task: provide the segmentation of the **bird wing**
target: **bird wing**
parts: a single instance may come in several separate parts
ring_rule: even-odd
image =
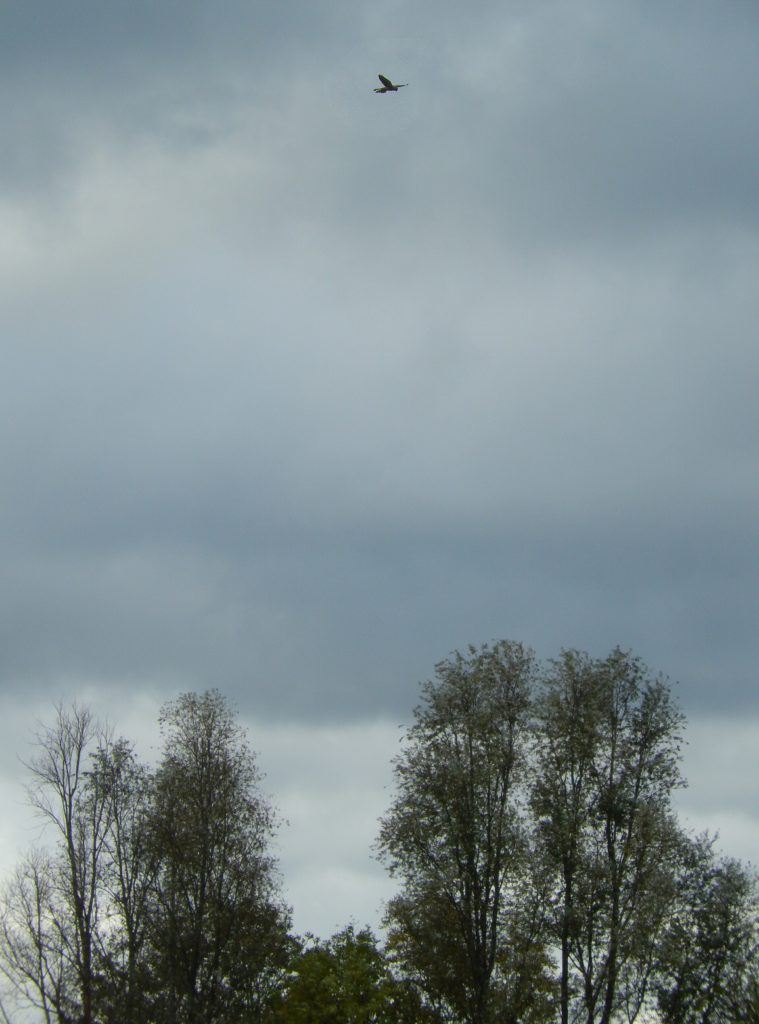
[[[393,89],[393,84],[388,78],[381,74],[379,74],[378,77],[379,79],[386,88]]]

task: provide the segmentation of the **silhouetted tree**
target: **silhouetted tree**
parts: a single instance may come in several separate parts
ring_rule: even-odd
[[[39,730],[35,754],[29,759],[31,801],[56,841],[52,850],[28,854],[5,886],[0,911],[0,969],[21,1001],[38,1009],[49,1024],[235,1024],[256,1022],[281,981],[292,944],[286,932],[290,916],[277,896],[277,878],[268,848],[274,825],[274,814],[257,789],[260,777],[243,735],[222,697],[217,692],[184,695],[164,709],[165,751],[155,774],[139,763],[126,740],[115,741],[85,708],[57,709],[53,726]]]
[[[56,841],[57,856],[49,859],[31,858],[17,881],[24,883],[17,893],[23,900],[32,893],[40,909],[27,923],[27,937],[41,948],[37,984],[43,1004],[53,1009],[59,1021],[75,1020],[80,1024],[93,1024],[98,976],[98,939],[101,905],[100,897],[105,839],[110,823],[110,807],[105,790],[88,772],[92,752],[109,747],[110,734],[97,723],[88,709],[74,706],[69,710],[58,704],[52,726],[39,728],[33,756],[25,763],[31,778],[29,789],[30,803],[50,828]]]
[[[759,975],[759,897],[756,877],[736,860],[716,857],[713,838],[702,836],[684,843],[681,870],[678,877],[677,904],[662,945],[660,974],[656,986],[659,1013],[664,1024],[746,1024],[759,1018],[757,998]]]
[[[652,678],[641,661],[617,649],[601,661],[567,650],[544,676],[536,706],[536,771],[531,800],[542,860],[554,873],[550,935],[560,948],[561,1022],[582,1018],[589,1024],[609,1024],[619,1010],[632,1022],[648,999],[650,979],[656,966],[657,945],[675,896],[675,874],[680,837],[671,808],[670,794],[682,781],[679,770],[679,744],[683,718],[663,680]]]
[[[153,1018],[171,1024],[213,1024],[255,1020],[261,1013],[273,979],[287,962],[289,914],[278,898],[274,864],[268,849],[275,825],[273,812],[259,791],[260,775],[244,736],[226,702],[216,690],[200,694],[186,693],[164,708],[161,719],[165,740],[163,757],[155,775],[150,832],[156,871],[148,937],[158,999]]]
[[[470,648],[466,656],[458,653],[436,667],[436,679],[422,686],[423,703],[415,710],[415,719],[394,768],[396,793],[389,813],[382,819],[378,845],[381,856],[401,883],[401,893],[389,902],[386,918],[391,949],[433,1003],[438,1003],[469,1024],[484,1024],[498,1006],[501,1017],[508,1020],[507,987],[501,985],[499,975],[504,966],[528,972],[531,983],[540,978],[547,959],[539,931],[522,930],[530,915],[524,914],[523,883],[527,869],[527,834],[518,799],[526,765],[528,711],[535,667],[532,653],[516,643],[500,642],[490,647]],[[512,951],[527,942],[531,955],[510,960]]]
[[[89,778],[109,803],[108,826],[104,841],[105,852],[101,871],[102,905],[107,911],[107,929],[101,937],[99,956],[101,968],[98,1001],[100,1017],[109,1024],[140,1024],[151,1019],[151,995],[153,984],[146,952],[147,930],[157,871],[155,855],[150,843],[151,802],[153,794],[153,779],[151,771],[137,760],[132,747],[126,740],[121,739],[94,752]]]
[[[12,992],[22,1007],[31,1007],[39,1011],[47,1024],[64,1024],[79,1019],[79,989],[77,971],[69,953],[71,925],[68,908],[63,901],[56,882],[57,869],[51,858],[42,851],[33,851],[24,858],[4,886],[0,922],[0,971],[9,983]]]

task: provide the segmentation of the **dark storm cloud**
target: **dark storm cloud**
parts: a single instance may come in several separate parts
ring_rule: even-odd
[[[662,232],[708,222],[757,223],[757,196],[754,172],[759,156],[759,137],[753,115],[758,96],[759,27],[756,10],[744,4],[732,9],[733,18],[720,18],[714,7],[666,4],[642,19],[639,4],[539,4],[520,18],[507,11],[492,23],[490,33],[452,49],[443,79],[446,94],[435,113],[435,128],[455,122],[458,142],[444,153],[442,174],[452,203],[480,206],[500,232],[519,235],[520,242],[580,247],[600,237],[619,245],[622,235],[634,236],[639,231]],[[417,167],[419,174],[428,174],[427,165]]]
[[[281,835],[282,869],[298,930],[326,935],[349,920],[375,921],[391,885],[368,857],[400,732],[418,699],[418,685],[452,649],[508,636],[551,658],[565,645],[602,656],[619,643],[671,678],[690,721],[683,809],[692,828],[720,828],[727,853],[750,859],[756,850],[757,618],[759,470],[757,375],[759,16],[755,3],[670,0],[659,4],[525,0],[469,6],[444,2],[103,2],[5,4],[0,42],[0,730],[0,787],[8,810],[0,840],[0,871],[29,843],[15,758],[56,701],[82,700],[155,758],[159,706],[181,690],[218,686],[242,714],[275,802],[291,824]],[[372,93],[379,71],[411,84],[395,96]]]
[[[324,11],[311,4],[260,4],[228,0],[214,7],[196,0],[105,4],[84,0],[70,4],[10,5],[3,13],[3,32],[0,41],[0,113],[4,134],[4,157],[0,180],[5,189],[39,193],[55,185],[70,189],[81,166],[98,146],[133,144],[136,140],[160,139],[162,145],[192,152],[233,131],[240,106],[265,102],[290,89],[294,74],[316,75],[319,56],[326,67],[346,52],[346,32],[354,21],[352,5],[331,4]]]
[[[457,6],[262,4],[94,4],[14,7],[4,37],[2,120],[12,159],[4,164],[3,365],[0,455],[3,489],[2,677],[6,686],[134,685],[161,690],[216,685],[239,695],[250,712],[289,718],[407,715],[419,681],[453,647],[504,636],[522,639],[548,657],[567,644],[602,654],[618,642],[680,680],[688,708],[754,707],[759,413],[755,403],[757,297],[757,15],[749,4],[719,18],[709,5],[516,4],[463,11]],[[377,97],[370,91],[379,70],[413,83],[403,94]]]
[[[492,349],[479,342],[445,357],[416,342],[397,305],[384,324],[381,294],[360,275],[349,280],[358,305],[377,306],[379,324],[353,317],[346,298],[329,344],[320,339],[317,306],[285,315],[277,287],[270,311],[258,293],[247,310],[234,310],[232,286],[218,269],[211,291],[232,323],[256,325],[251,342],[219,341],[212,329],[217,306],[187,306],[164,335],[160,303],[146,321],[111,327],[80,321],[56,356],[49,339],[32,338],[5,409],[13,464],[7,463],[6,537],[5,676],[15,681],[55,678],[63,671],[86,678],[160,678],[201,686],[219,682],[269,713],[336,715],[410,706],[418,679],[451,647],[503,635],[516,636],[551,654],[563,643],[602,651],[616,642],[629,643],[656,665],[684,678],[694,703],[745,701],[746,668],[731,661],[753,636],[751,593],[756,576],[755,476],[742,466],[742,431],[755,421],[748,377],[721,369],[726,350],[716,353],[667,307],[656,306],[656,319],[673,317],[669,354],[632,336],[611,346],[604,333],[608,311],[593,325],[586,301],[573,316],[557,282],[557,313],[543,318],[521,297],[533,339],[526,351],[512,340]],[[730,663],[732,684],[715,691],[714,676]],[[733,310],[733,331],[753,307]],[[401,319],[402,337],[393,342],[391,319]],[[579,323],[601,339],[583,343]],[[166,294],[162,302],[184,308],[179,295]],[[179,280],[184,293],[192,293],[192,278]],[[698,413],[711,400],[707,422]]]

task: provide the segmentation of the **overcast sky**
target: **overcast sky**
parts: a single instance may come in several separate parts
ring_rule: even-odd
[[[326,933],[354,918],[375,923],[388,884],[368,853],[390,782],[389,758],[417,700],[418,685],[451,650],[501,637],[523,641],[545,659],[570,646],[601,656],[619,644],[670,677],[691,724],[683,806],[695,826],[720,828],[727,851],[755,860],[759,837],[755,752],[759,739],[759,346],[759,8],[754,1],[573,2],[293,0],[10,2],[0,5],[0,565],[0,785],[5,805],[0,857],[7,865],[29,839],[16,756],[55,700],[85,699],[149,748],[159,705],[180,691],[217,686],[241,710],[274,799],[290,822],[280,837],[283,876],[299,928]],[[396,94],[375,95],[378,71],[410,85]]]

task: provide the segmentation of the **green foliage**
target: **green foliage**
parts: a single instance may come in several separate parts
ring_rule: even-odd
[[[356,930],[350,925],[327,940],[323,941],[310,938],[293,959],[289,978],[273,1017],[277,1024],[400,1024],[425,1021],[426,1015],[411,989],[393,976],[388,962],[370,929]]]

